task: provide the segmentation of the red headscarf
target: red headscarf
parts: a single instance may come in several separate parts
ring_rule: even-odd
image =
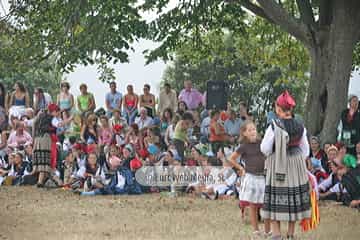
[[[284,92],[277,98],[276,103],[279,107],[286,109],[291,109],[295,107],[296,105],[296,103],[293,97],[291,96],[287,90]]]
[[[55,111],[59,111],[60,109],[58,105],[54,103],[52,103],[48,105],[48,111],[51,113]]]
[[[114,132],[118,132],[122,130],[123,126],[119,124],[115,124],[113,127]]]
[[[142,167],[142,163],[139,159],[135,158],[134,159],[130,161],[130,167],[132,170],[136,170]]]

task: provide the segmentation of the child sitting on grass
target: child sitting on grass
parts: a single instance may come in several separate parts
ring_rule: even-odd
[[[10,167],[8,170],[2,171],[3,179],[6,185],[18,185],[22,184],[23,180],[24,177],[31,174],[32,171],[31,166],[28,162],[24,161],[23,160],[24,156],[23,153],[19,152],[15,152],[12,157],[12,159],[10,163],[9,161]]]
[[[98,189],[103,187],[105,182],[105,175],[102,166],[98,163],[96,154],[94,153],[90,153],[87,158],[86,165],[80,168],[77,174],[82,180],[84,184],[84,190],[85,192],[95,190],[93,189]]]

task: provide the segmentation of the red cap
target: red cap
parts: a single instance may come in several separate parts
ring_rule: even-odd
[[[88,154],[93,153],[97,152],[96,151],[97,145],[95,144],[89,144],[91,145],[87,145],[86,148],[85,152]]]
[[[73,149],[78,150],[83,150],[84,149],[83,145],[79,143],[75,143],[72,147]]]
[[[136,158],[130,161],[130,168],[134,170],[136,170],[142,167],[142,162],[138,159]]]
[[[296,105],[296,103],[294,99],[289,93],[287,90],[284,92],[277,98],[276,103],[279,107],[287,109],[291,109],[295,107]]]
[[[140,149],[139,152],[140,157],[142,158],[146,158],[148,155],[148,153],[146,149],[144,148],[145,149]]]
[[[51,113],[55,111],[59,111],[60,109],[58,105],[54,103],[52,103],[48,105],[48,111]]]
[[[119,124],[115,124],[113,127],[113,130],[116,132],[121,131],[123,128],[123,126]]]

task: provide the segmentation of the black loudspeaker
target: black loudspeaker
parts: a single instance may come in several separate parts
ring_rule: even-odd
[[[207,84],[206,103],[206,107],[207,109],[226,110],[227,108],[227,84],[223,81],[208,81]]]

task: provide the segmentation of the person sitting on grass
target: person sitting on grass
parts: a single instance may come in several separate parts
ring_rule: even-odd
[[[228,142],[234,143],[234,137],[232,137],[226,133],[224,126],[219,122],[220,116],[220,111],[218,110],[213,110],[211,113],[210,134],[209,141],[211,142],[212,150],[212,151],[216,153],[220,150],[219,149],[223,150],[225,143]]]
[[[154,145],[159,146],[160,144],[160,137],[156,135],[156,129],[154,128],[148,128],[146,131],[146,137],[144,139],[144,147],[146,148],[150,145]]]
[[[110,169],[114,172],[108,175],[104,183],[103,187],[90,191],[85,192],[81,192],[80,195],[84,196],[107,195],[112,195],[135,194],[141,194],[142,192],[141,186],[138,184],[134,177],[135,171],[141,167],[141,162],[134,158],[129,162],[129,166],[127,168],[127,160],[122,160],[116,156],[112,156],[109,161]],[[124,155],[127,159],[131,159],[130,155],[135,153],[135,151],[130,149],[131,146],[125,146],[123,151],[126,152],[130,152],[128,157],[126,153]]]
[[[84,191],[86,192],[101,188],[104,186],[105,180],[105,175],[103,167],[98,163],[97,157],[95,153],[90,153],[87,158],[86,165],[81,167],[78,172],[77,175],[81,178],[84,185]]]
[[[228,159],[229,155],[228,150],[226,154],[220,150],[219,151],[217,155],[217,158],[221,160],[222,164],[222,168],[219,172],[217,176],[218,180],[216,184],[211,185],[207,190],[204,195],[208,198],[211,199],[227,199],[231,196],[235,194],[235,184],[236,182],[238,177],[235,171],[233,171],[232,166]]]
[[[31,136],[25,129],[25,127],[24,123],[20,122],[17,122],[15,126],[15,130],[11,132],[9,137],[7,141],[7,145],[11,150],[20,149],[24,149],[25,145],[32,144],[33,140]]]
[[[64,184],[64,189],[70,189],[70,187],[73,181],[73,174],[75,171],[75,159],[74,155],[71,151],[64,153],[64,159],[62,163],[62,180]]]
[[[64,175],[63,179],[65,184],[64,185],[65,188],[70,188],[76,189],[80,187],[81,183],[80,179],[77,174],[80,169],[81,168],[86,166],[86,162],[87,156],[85,152],[85,147],[83,144],[79,143],[75,143],[72,148],[71,153],[70,151],[67,155],[66,153],[65,159],[63,163],[63,169]]]
[[[321,161],[314,157],[313,157],[309,160],[311,161],[310,166],[310,171],[316,178],[317,183],[319,183],[319,184],[329,176],[325,171],[322,166]]]
[[[115,125],[119,125],[123,126],[124,129],[127,129],[128,127],[127,121],[123,116],[122,118],[121,111],[118,109],[114,109],[113,111],[113,115],[110,119],[109,122],[111,127],[114,127]]]
[[[100,119],[101,127],[100,125],[99,134],[99,145],[102,147],[104,147],[104,151],[107,152],[109,148],[112,143],[113,137],[113,132],[111,127],[110,127],[108,118],[105,116],[101,116]]]
[[[32,170],[31,168],[31,164],[28,162],[24,161],[24,157],[23,153],[19,152],[15,152],[13,155],[13,160],[10,162],[8,170],[3,170],[1,174],[1,175],[5,176],[3,180],[4,181],[6,185],[18,185],[22,184],[25,176],[30,175],[31,175]]]
[[[344,168],[345,167],[341,164],[340,164],[335,161],[331,161],[329,164],[331,172],[330,176],[326,179],[318,186],[320,198],[320,200],[326,200],[341,201],[341,195],[346,191],[340,183],[338,172],[340,170]]]
[[[208,155],[207,156],[208,151],[207,146],[203,145],[198,144],[198,145],[192,147],[191,150],[191,156],[196,163],[197,167],[193,170],[196,170],[196,175],[199,176],[209,176],[211,168],[211,163],[210,163]],[[203,181],[205,177],[204,177],[200,179],[199,178],[195,181],[190,183],[187,187],[186,192],[193,196],[203,196],[207,198],[207,194],[202,194],[207,192],[206,186],[206,182]]]
[[[125,130],[123,126],[124,125],[116,124],[115,124],[112,129],[113,133],[113,136],[112,143],[117,147],[121,148],[126,144],[125,137],[126,139],[125,134],[126,136]]]

